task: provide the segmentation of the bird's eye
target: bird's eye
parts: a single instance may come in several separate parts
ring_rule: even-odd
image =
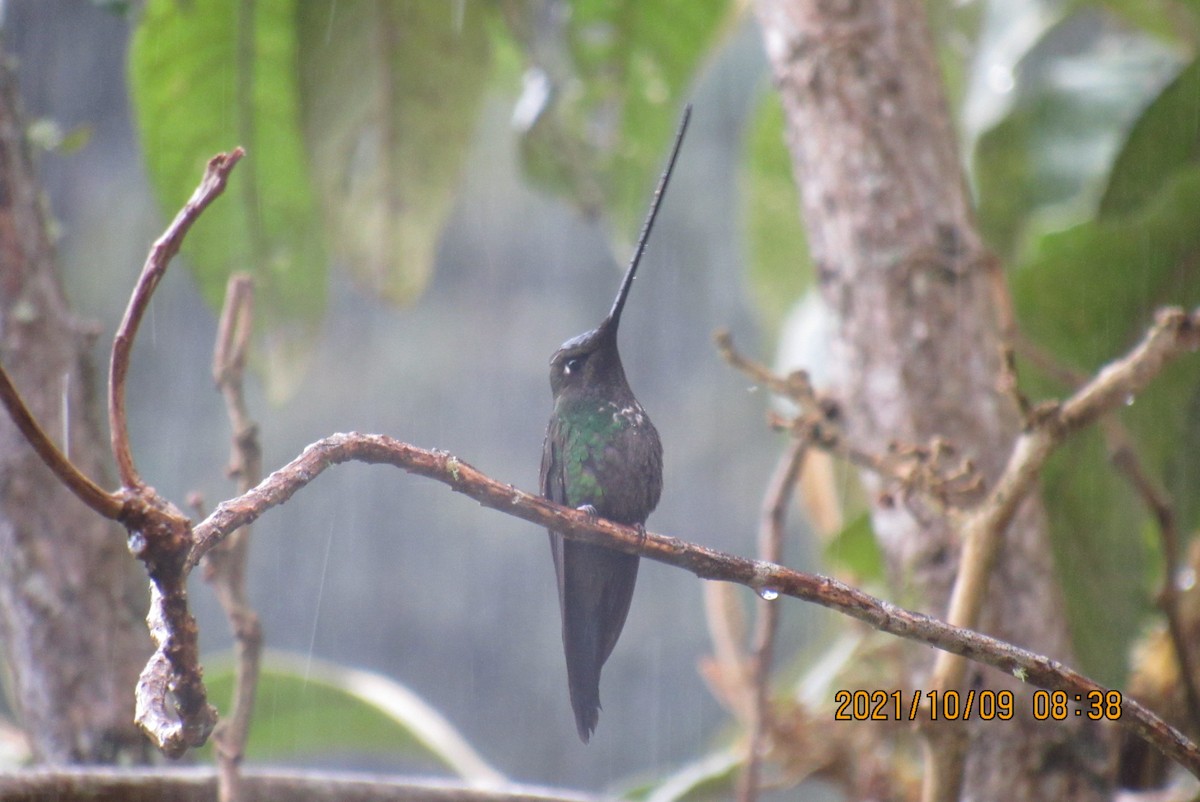
[[[566,375],[572,375],[583,366],[584,359],[582,356],[578,356],[567,358],[564,363],[563,370]]]

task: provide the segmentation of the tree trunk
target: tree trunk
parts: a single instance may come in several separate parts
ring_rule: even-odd
[[[1002,338],[993,302],[998,268],[977,230],[921,0],[757,0],[757,11],[769,59],[784,108],[790,149],[822,296],[837,320],[833,356],[848,435],[855,445],[882,454],[891,442],[927,445],[935,436],[948,440],[992,482],[1001,472],[1021,422],[1014,405],[999,389]],[[1011,677],[973,665],[968,687],[1015,691],[1018,715],[1010,722],[975,720],[969,724],[963,796],[976,800],[1082,800],[1108,797],[1111,733],[1078,721],[1034,722],[1027,690]],[[1030,499],[1010,528],[989,586],[982,630],[1069,663],[1073,654],[1039,498]],[[908,505],[887,495],[874,476],[865,477],[872,494],[872,524],[905,601],[915,598],[936,615],[944,614],[959,554],[955,533],[937,514],[915,515]],[[934,655],[921,653],[908,683],[922,690]]]
[[[147,607],[146,582],[126,549],[122,531],[83,505],[48,471],[5,413],[0,415],[0,650],[8,666],[8,696],[18,712],[36,760],[49,763],[145,761],[147,743],[133,723],[133,695],[138,673],[152,650],[142,618]],[[106,443],[91,415],[94,406],[93,375],[87,359],[87,339],[69,312],[57,271],[40,186],[35,176],[18,106],[16,78],[4,55],[0,54],[0,358],[35,417],[86,474],[105,485]]]

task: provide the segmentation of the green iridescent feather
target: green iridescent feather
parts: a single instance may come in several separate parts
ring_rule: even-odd
[[[598,462],[604,458],[604,451],[613,441],[615,435],[629,426],[629,422],[617,412],[617,407],[609,402],[602,402],[598,405],[593,401],[581,409],[563,410],[560,422],[563,446],[562,456],[565,470],[567,502],[570,506],[592,505],[601,506],[605,494],[598,482],[594,469]]]

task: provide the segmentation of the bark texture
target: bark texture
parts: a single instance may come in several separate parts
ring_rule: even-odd
[[[773,75],[784,106],[788,140],[821,293],[837,320],[833,358],[849,436],[856,445],[882,454],[891,442],[927,444],[936,436],[949,440],[992,481],[1001,471],[1020,425],[1016,407],[999,389],[1002,341],[993,299],[997,266],[977,231],[922,4],[919,0],[757,0],[756,7]],[[1091,800],[1108,795],[1110,734],[1080,722],[1037,722],[1029,714],[1028,693],[1011,676],[973,666],[967,677],[971,687],[1017,691],[1021,715],[1010,722],[977,722],[970,724],[964,797],[979,800]],[[1011,526],[989,585],[983,631],[1070,663],[1072,650],[1039,499],[1031,499]],[[944,615],[959,552],[954,532],[932,511],[926,516],[878,491],[872,502],[872,523],[906,602],[915,597],[934,615]],[[921,652],[908,682],[922,689],[933,654]]]
[[[145,626],[146,584],[124,544],[122,531],[84,506],[48,471],[6,415],[0,415],[0,650],[6,663],[9,697],[21,719],[36,761],[55,764],[145,761],[147,743],[133,723],[133,694],[138,675],[151,650]],[[5,56],[0,56],[0,358],[35,416],[84,473],[106,485],[105,440],[89,413],[94,407],[93,378],[87,355],[87,340],[71,316],[58,275],[39,184],[34,172],[18,107],[16,78]]]

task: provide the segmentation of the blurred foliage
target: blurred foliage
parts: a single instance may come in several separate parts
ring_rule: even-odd
[[[853,581],[858,585],[881,584],[885,578],[883,556],[876,541],[869,514],[862,512],[845,525],[825,546],[825,558],[828,564],[837,570],[839,576],[853,577]]]
[[[408,688],[380,674],[334,665],[303,655],[267,651],[262,662],[255,709],[246,756],[251,762],[302,763],[334,754],[387,756],[389,760],[402,762],[409,770],[450,772],[467,781],[496,783],[505,778],[484,762],[444,718]],[[235,675],[231,661],[227,660],[210,669],[206,681],[212,700],[232,699]]]
[[[335,257],[374,295],[396,303],[410,302],[423,291],[432,273],[438,239],[452,206],[489,75],[490,57],[486,26],[492,5],[466,7],[453,3],[395,3],[376,0],[310,0],[299,5],[301,123],[313,177],[323,204],[327,236]]]
[[[975,156],[982,224],[998,249],[1009,256],[1014,297],[1022,330],[1041,350],[1067,367],[1090,374],[1126,351],[1144,332],[1158,307],[1200,303],[1200,272],[1196,258],[1200,237],[1200,173],[1195,162],[1196,120],[1195,67],[1186,67],[1177,43],[1167,49],[1156,32],[1129,27],[1130,16],[1116,18],[1079,3],[1046,31],[1015,74],[1017,99],[1008,115],[982,136]],[[1043,480],[1056,554],[1082,666],[1102,681],[1120,682],[1127,667],[1129,645],[1151,605],[1158,545],[1140,535],[1150,524],[1149,512],[1106,459],[1100,435],[1091,432],[1056,455]],[[1151,474],[1183,500],[1195,494],[1175,477],[1196,477],[1195,371],[1178,366],[1161,377],[1122,415]],[[1027,387],[1035,396],[1068,393],[1028,364]],[[1184,531],[1197,524],[1191,504]],[[1172,12],[1195,14],[1181,3]]]
[[[725,0],[668,0],[652,3],[635,0],[577,0],[568,4],[530,2],[507,4],[509,27],[530,58],[525,81],[528,110],[517,123],[524,128],[520,151],[527,175],[540,185],[570,199],[588,214],[603,215],[610,223],[617,244],[634,241],[688,92],[699,70],[737,18],[735,4]]]
[[[259,286],[259,329],[265,336],[267,381],[273,398],[286,397],[303,368],[308,339],[323,315],[330,266],[344,266],[366,292],[393,303],[411,303],[429,283],[442,230],[452,210],[485,95],[493,87],[510,92],[517,73],[525,73],[521,151],[530,178],[589,214],[604,215],[621,247],[635,235],[689,86],[738,13],[730,0],[655,3],[621,2],[396,3],[385,0],[260,0],[256,3],[149,0],[137,20],[129,61],[130,82],[145,163],[165,214],[174,214],[193,191],[208,157],[241,144],[249,156],[233,175],[227,196],[204,216],[184,245],[189,268],[208,304],[218,310],[228,275],[238,269],[253,272]]]
[[[747,249],[747,273],[754,300],[766,326],[773,331],[779,330],[785,317],[812,282],[812,268],[801,216],[800,198],[793,175],[790,155],[783,136],[783,112],[777,92],[763,91],[746,137],[747,144],[741,178],[742,213]]]
[[[205,162],[215,154],[242,144],[249,156],[233,173],[224,196],[200,218],[185,242],[188,265],[205,300],[219,311],[228,277],[234,270],[249,270],[258,285],[256,322],[264,332],[268,384],[276,398],[287,394],[304,362],[303,334],[314,330],[326,303],[327,262],[298,122],[300,101],[296,84],[297,44],[292,0],[265,0],[251,4],[220,0],[201,4],[150,0],[142,11],[130,48],[129,77],[144,160],[164,212],[174,215],[197,187]]]

